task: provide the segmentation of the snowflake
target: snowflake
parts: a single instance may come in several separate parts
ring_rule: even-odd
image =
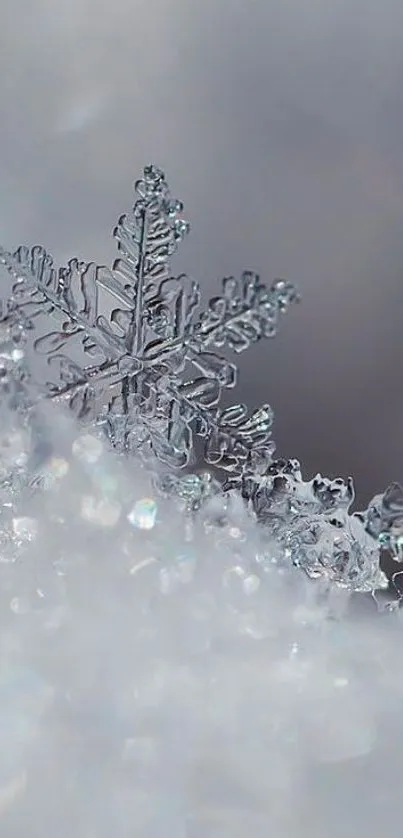
[[[390,589],[399,603],[403,589],[403,488],[394,483],[382,494],[374,497],[365,512],[351,512],[355,492],[352,481],[330,480],[319,475],[304,482],[298,460],[274,460],[271,434],[273,414],[268,403],[251,413],[241,404],[221,408],[222,393],[236,385],[238,368],[224,356],[229,349],[239,355],[257,341],[276,334],[279,317],[298,296],[294,286],[280,279],[268,289],[254,272],[246,272],[238,279],[224,278],[221,292],[201,308],[199,285],[186,275],[172,276],[170,258],[189,230],[181,202],[172,198],[162,170],[149,166],[135,185],[136,199],[133,210],[120,218],[114,231],[119,254],[111,269],[73,259],[65,267],[57,268],[43,247],[20,248],[13,254],[0,250],[4,294],[0,294],[0,418],[4,436],[0,443],[0,492],[18,492],[34,475],[47,452],[49,430],[40,410],[43,397],[67,405],[82,422],[101,426],[118,452],[138,452],[149,462],[150,455],[169,467],[154,478],[158,495],[174,496],[187,516],[204,507],[206,516],[217,495],[224,505],[242,498],[253,518],[259,522],[263,541],[263,558],[274,539],[284,560],[303,569],[309,577],[352,591],[367,592],[387,588],[387,580],[379,564],[380,553],[388,553],[394,562]],[[222,483],[209,472],[195,475],[179,472],[196,458],[195,436],[204,439],[204,457],[209,466],[219,466],[229,474]],[[226,529],[228,515],[220,515],[216,527]]]
[[[31,375],[41,395],[66,404],[83,422],[101,422],[114,446],[121,451],[140,451],[145,458],[151,453],[168,466],[183,467],[192,462],[195,435],[205,440],[205,461],[240,475],[248,465],[263,472],[275,450],[271,439],[272,409],[266,404],[249,414],[245,406],[239,404],[223,409],[219,406],[222,392],[236,385],[237,368],[216,350],[231,350],[240,354],[254,342],[275,334],[279,317],[298,296],[292,284],[279,279],[268,289],[254,272],[245,272],[239,280],[229,277],[223,281],[221,294],[210,300],[206,311],[200,313],[200,288],[188,275],[171,276],[170,258],[188,232],[189,224],[182,218],[183,204],[172,198],[162,170],[149,165],[135,185],[136,199],[133,210],[120,218],[114,231],[119,255],[111,268],[72,259],[66,267],[56,268],[50,255],[41,247],[20,247],[13,255],[0,249],[0,262],[8,279],[2,305],[2,317],[7,319],[13,312],[23,326],[31,352]]]

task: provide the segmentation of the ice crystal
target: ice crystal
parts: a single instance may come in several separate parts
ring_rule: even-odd
[[[84,495],[80,515],[111,528],[125,517],[113,498],[117,477],[102,471],[104,433],[118,452],[140,454],[144,460],[165,466],[154,470],[154,487],[160,497],[174,498],[184,517],[188,541],[192,540],[192,520],[201,513],[206,527],[224,545],[240,538],[253,519],[260,524],[255,553],[264,567],[273,560],[302,568],[310,578],[350,591],[367,592],[388,586],[378,560],[384,549],[399,563],[403,553],[403,489],[396,483],[374,498],[363,513],[352,512],[354,489],[352,480],[316,478],[304,482],[298,460],[273,460],[274,446],[271,436],[273,413],[268,403],[250,413],[243,404],[221,407],[222,391],[235,387],[238,368],[225,357],[228,350],[240,354],[255,342],[275,335],[279,317],[298,296],[293,285],[279,279],[268,289],[254,273],[246,272],[238,279],[224,278],[221,291],[202,311],[199,285],[187,275],[172,276],[170,258],[190,228],[182,217],[183,203],[172,198],[162,170],[149,165],[135,185],[136,199],[133,210],[120,218],[114,232],[119,254],[111,269],[74,259],[60,269],[42,247],[21,247],[13,254],[0,250],[2,277],[0,320],[0,407],[3,428],[0,440],[0,491],[18,493],[25,484],[40,490],[57,486],[70,467],[61,452],[53,451],[41,404],[62,403],[89,428],[74,444],[73,455],[85,470],[94,469],[94,492]],[[221,467],[229,474],[222,484],[209,472],[185,475],[182,469],[195,460],[195,437],[203,438],[206,464]],[[124,514],[136,530],[154,526],[154,500],[144,499]],[[396,593],[401,597],[401,565],[396,563]],[[242,523],[245,500],[249,524]]]
[[[241,483],[241,494],[251,505],[259,521],[283,547],[284,553],[295,565],[304,569],[311,578],[325,577],[330,581],[347,589],[362,592],[370,592],[387,586],[387,581],[379,566],[379,536],[383,533],[384,540],[389,520],[387,514],[389,489],[384,496],[375,497],[365,513],[350,513],[354,498],[354,490],[352,478],[345,481],[339,478],[331,480],[318,474],[310,481],[303,481],[299,460],[274,460],[263,476],[245,476]],[[374,524],[374,512],[377,508],[377,524]]]
[[[271,438],[272,410],[267,404],[249,414],[243,404],[221,409],[220,400],[223,390],[236,386],[237,368],[216,350],[230,349],[240,354],[254,342],[275,335],[279,316],[298,296],[292,284],[278,280],[268,289],[254,272],[245,272],[240,279],[224,278],[221,294],[210,300],[205,311],[200,312],[200,288],[188,275],[171,276],[170,257],[190,227],[182,217],[183,203],[172,198],[162,170],[149,165],[135,185],[136,201],[133,210],[120,218],[114,232],[119,254],[111,269],[73,259],[65,268],[56,268],[50,255],[41,247],[20,247],[13,255],[0,250],[0,262],[13,279],[5,293],[3,308],[5,312],[17,311],[35,355],[31,370],[42,394],[67,404],[81,420],[100,420],[117,450],[150,452],[169,466],[184,467],[192,460],[195,434],[205,440],[205,460],[212,465],[239,472],[253,459],[268,463],[273,449]]]

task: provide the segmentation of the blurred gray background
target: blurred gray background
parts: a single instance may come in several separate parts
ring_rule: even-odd
[[[298,456],[307,474],[355,475],[360,506],[392,479],[403,479],[403,336],[403,5],[401,0],[207,0],[127,0],[106,4],[91,0],[2,0],[0,36],[1,98],[0,170],[1,186],[1,238],[6,247],[41,242],[61,261],[73,256],[109,262],[115,254],[109,234],[118,215],[132,205],[132,182],[148,161],[164,167],[174,194],[184,200],[193,230],[175,264],[200,280],[206,296],[214,292],[218,278],[247,268],[258,270],[266,282],[280,275],[297,283],[304,299],[283,321],[278,339],[254,348],[241,358],[238,396],[253,406],[268,399],[276,411],[275,433],[279,455]]]

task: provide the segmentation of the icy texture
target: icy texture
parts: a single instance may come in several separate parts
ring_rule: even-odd
[[[286,555],[312,578],[324,577],[350,590],[369,592],[388,585],[379,567],[379,553],[380,537],[385,543],[389,524],[386,511],[391,490],[373,500],[367,513],[351,513],[350,508],[354,500],[354,490],[351,478],[346,483],[341,479],[330,480],[319,475],[307,482],[303,481],[299,463],[296,459],[274,461],[263,476],[254,477],[248,476],[242,479],[241,490],[242,496],[249,501],[259,521],[281,544]],[[376,525],[373,512],[374,508],[379,509]]]
[[[116,455],[96,428],[82,429],[52,403],[42,401],[29,413],[30,442],[19,449],[27,467],[18,492],[13,491],[13,475],[3,482],[0,522],[2,536],[0,570],[0,833],[5,836],[40,836],[44,838],[219,838],[268,838],[335,838],[340,835],[378,838],[387,823],[388,835],[401,835],[399,742],[403,685],[399,664],[401,635],[400,614],[360,616],[351,612],[343,591],[308,578],[291,565],[273,526],[256,523],[256,513],[236,489],[223,494],[217,482],[205,475],[160,476],[158,495],[143,463]],[[0,440],[28,415],[12,397],[4,400]],[[30,385],[21,362],[6,374],[8,392]],[[311,497],[329,497],[330,486],[305,491]]]
[[[150,453],[170,466],[186,466],[193,457],[193,433],[205,439],[205,456],[208,463],[239,472],[253,452],[268,461],[272,452],[270,438],[273,411],[266,404],[250,415],[242,405],[220,410],[219,403],[223,389],[235,387],[237,369],[216,351],[222,348],[242,352],[254,341],[275,335],[279,315],[298,297],[292,284],[279,280],[268,290],[255,274],[245,272],[239,280],[229,277],[223,281],[222,294],[210,300],[206,312],[199,312],[200,292],[197,283],[184,274],[176,278],[170,274],[170,257],[188,230],[188,224],[181,217],[182,203],[172,198],[162,170],[150,165],[136,184],[137,199],[132,212],[120,218],[114,233],[120,255],[111,269],[73,259],[66,268],[55,269],[52,259],[42,247],[20,248],[12,255],[0,250],[0,261],[12,276],[12,284],[3,282],[2,296],[16,306],[36,355],[33,373],[42,393],[67,403],[78,417],[89,421],[101,415],[115,448]]]

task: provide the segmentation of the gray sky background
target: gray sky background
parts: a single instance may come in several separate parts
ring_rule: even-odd
[[[4,246],[41,242],[61,261],[74,255],[103,262],[114,255],[109,233],[119,213],[130,206],[132,181],[150,161],[165,168],[174,193],[184,200],[193,231],[175,264],[200,280],[207,298],[222,275],[257,269],[267,282],[280,275],[298,283],[303,302],[284,319],[278,339],[255,348],[241,358],[238,397],[253,405],[268,399],[276,411],[275,433],[280,454],[300,458],[307,474],[355,475],[361,502],[393,479],[403,479],[402,321],[403,317],[403,5],[401,0],[223,0],[124,0],[106,5],[94,0],[1,0],[0,55],[2,122],[0,136],[0,221]]]

